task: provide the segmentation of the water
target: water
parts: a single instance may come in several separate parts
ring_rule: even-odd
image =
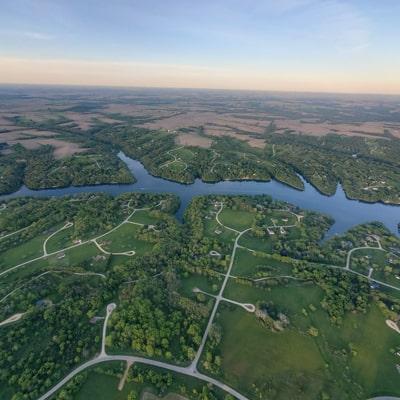
[[[180,197],[181,204],[176,216],[181,220],[185,209],[194,196],[212,194],[245,194],[250,195],[267,194],[277,199],[286,201],[305,209],[317,211],[330,215],[336,221],[327,234],[326,238],[343,232],[356,225],[373,221],[379,221],[385,224],[389,230],[398,236],[397,224],[400,220],[400,207],[378,203],[371,204],[347,199],[341,186],[339,185],[335,195],[329,197],[321,194],[311,185],[304,181],[305,190],[301,191],[294,189],[276,181],[265,182],[243,181],[227,181],[215,183],[205,183],[197,179],[194,184],[186,185],[151,176],[140,162],[131,159],[120,152],[119,157],[127,164],[137,180],[136,184],[120,185],[105,185],[74,187],[41,190],[37,191],[31,190],[24,186],[13,194],[0,196],[0,200],[23,196],[59,196],[90,192],[104,192],[116,195],[127,192],[144,192],[173,193]]]

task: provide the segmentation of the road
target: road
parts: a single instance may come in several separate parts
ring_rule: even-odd
[[[4,325],[6,325],[17,321],[22,318],[22,316],[26,313],[19,313],[15,314],[5,320],[1,322],[0,323],[0,327]]]
[[[231,272],[233,267],[236,251],[238,247],[238,242],[242,235],[251,230],[251,227],[241,232],[237,231],[238,235],[235,240],[234,245],[231,256],[229,267],[224,279],[218,295],[215,298],[215,303],[205,331],[203,335],[201,343],[195,357],[190,366],[190,370],[193,372],[197,371],[197,365],[202,353],[213,322],[219,305],[223,298],[223,293],[230,277]],[[217,213],[216,218],[219,224],[226,227],[218,221],[218,217],[219,213]],[[222,204],[219,212],[222,210],[223,206]],[[228,229],[233,230],[233,228],[225,227]]]
[[[47,244],[48,240],[49,240],[54,236],[60,232],[73,226],[73,223],[69,222],[67,222],[64,226],[54,232],[46,238],[43,244],[43,253],[46,257],[47,255]]]
[[[8,297],[17,291],[21,289],[31,282],[38,279],[43,276],[50,274],[64,273],[69,274],[83,276],[97,276],[102,278],[105,279],[106,277],[103,273],[87,272],[82,273],[69,271],[65,270],[52,270],[39,274],[38,276],[34,277],[22,285],[14,289],[10,292],[0,299],[0,303],[4,302]]]
[[[376,250],[381,251],[387,251],[380,247],[363,246],[361,247],[357,247],[352,249],[348,252],[346,260],[346,264],[345,269],[349,270],[350,268],[351,257],[353,253],[354,252],[359,250],[368,249]]]
[[[106,350],[106,334],[108,321],[113,311],[117,307],[115,303],[111,303],[107,307],[103,328],[100,354],[95,358],[79,366],[41,397],[37,400],[46,400],[55,393],[66,383],[79,373],[92,366],[102,363],[112,361],[123,361],[129,363],[140,363],[169,370],[178,373],[190,376],[216,386],[240,400],[248,400],[247,398],[232,388],[219,381],[201,373],[197,369],[198,363],[203,352],[211,328],[221,301],[229,301],[237,305],[245,308],[248,312],[253,312],[253,305],[249,304],[244,304],[229,300],[223,297],[226,286],[231,276],[237,249],[240,248],[239,241],[242,236],[253,228],[248,228],[242,231],[226,226],[219,221],[219,216],[223,209],[222,203],[215,217],[218,224],[227,229],[237,234],[232,251],[229,266],[222,283],[219,293],[215,297],[215,302],[198,350],[191,364],[186,367],[178,366],[155,360],[142,357],[125,355],[107,355]],[[45,244],[43,247],[46,254],[33,260],[27,261],[0,273],[1,276],[10,271],[39,259],[88,243],[92,242],[116,230],[130,219],[138,209],[135,209],[127,218],[118,225],[109,231],[93,239],[47,254]],[[356,274],[365,277],[364,275],[350,269],[350,264],[351,254],[355,251],[362,248],[356,248],[351,250],[347,256],[346,267],[328,266],[329,267],[336,268]],[[398,290],[400,289],[371,278],[371,280],[388,287]],[[378,243],[378,247],[363,247],[386,251]],[[46,241],[57,232],[48,237]]]
[[[182,367],[154,360],[141,357],[121,355],[107,355],[97,357],[81,365],[70,373],[56,385],[37,400],[46,400],[60,389],[64,385],[79,373],[90,367],[101,363],[113,361],[121,361],[133,363],[139,363],[168,370],[174,372],[186,375],[210,383],[235,397],[240,400],[250,400],[232,388],[221,382],[198,372],[190,370],[188,367]]]
[[[229,230],[238,234],[242,233],[241,232],[233,228],[226,226],[219,220],[219,216],[223,209],[224,205],[225,204],[221,203],[220,208],[216,214],[215,218],[216,218],[217,223],[224,228],[228,229]]]
[[[221,301],[223,301],[239,306],[243,308],[247,311],[251,313],[255,313],[256,308],[253,304],[249,303],[243,303],[235,301],[225,297],[221,297]],[[204,291],[198,288],[194,288],[193,291],[195,293],[201,293],[208,296],[213,298],[217,298],[217,296],[213,294]],[[232,274],[230,277],[233,278]]]
[[[107,304],[106,315],[103,326],[101,349],[99,356],[79,366],[71,372],[57,384],[37,400],[46,400],[60,389],[64,385],[79,373],[90,367],[101,363],[113,361],[124,361],[131,365],[135,362],[161,368],[193,377],[214,385],[218,387],[240,400],[248,400],[247,398],[232,388],[221,382],[198,372],[190,367],[183,367],[174,365],[159,361],[136,356],[122,355],[107,355],[105,347],[106,341],[107,324],[112,312],[116,309],[117,305],[114,303]]]
[[[29,228],[30,226],[26,227],[25,227],[13,232],[0,237],[0,241],[1,240],[8,237],[12,236]]]
[[[104,357],[107,355],[105,350],[106,334],[107,326],[109,318],[116,307],[117,307],[115,303],[111,303],[107,305],[106,314],[106,315],[103,326],[102,340],[100,357]]]
[[[30,260],[24,262],[10,268],[4,271],[0,272],[0,277],[9,273],[17,269],[29,264],[57,254],[86,244],[93,243],[97,240],[107,235],[116,230],[126,223],[128,223],[130,219],[137,211],[148,210],[153,207],[149,207],[147,208],[135,209],[119,224],[107,232],[96,237],[85,241],[80,242],[62,249],[57,250],[53,252],[44,254],[43,255]],[[158,204],[154,206],[154,208],[159,206],[163,203],[162,199]],[[56,233],[52,233],[46,240],[47,240]],[[22,229],[27,229],[26,227]],[[14,232],[14,234],[18,232]]]

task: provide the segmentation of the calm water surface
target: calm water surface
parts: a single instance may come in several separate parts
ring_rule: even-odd
[[[141,192],[173,193],[180,197],[181,205],[176,216],[181,220],[185,209],[194,196],[212,194],[244,194],[248,195],[267,194],[277,199],[286,201],[302,208],[321,212],[330,215],[335,219],[335,223],[331,228],[326,237],[341,233],[358,224],[374,221],[379,221],[385,224],[394,234],[398,235],[397,225],[400,220],[400,207],[377,203],[371,204],[347,199],[340,184],[335,195],[329,197],[321,194],[312,186],[304,181],[305,190],[301,191],[294,189],[276,181],[264,182],[242,181],[227,181],[215,183],[205,183],[197,179],[194,184],[186,185],[151,176],[140,162],[131,159],[120,153],[120,157],[128,166],[138,181],[134,184],[122,185],[105,185],[74,187],[59,189],[49,189],[36,191],[23,187],[13,194],[0,196],[0,200],[24,196],[61,196],[89,192],[104,192],[116,195],[127,192]]]

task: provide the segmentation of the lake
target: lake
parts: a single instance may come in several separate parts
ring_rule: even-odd
[[[119,153],[119,157],[124,161],[137,179],[137,183],[124,185],[104,185],[73,187],[58,189],[31,190],[24,186],[14,193],[7,195],[0,196],[0,200],[24,196],[59,196],[70,195],[87,192],[104,192],[115,195],[127,192],[144,192],[173,193],[180,198],[181,204],[177,214],[178,219],[182,220],[184,211],[191,200],[194,196],[212,194],[229,194],[252,195],[266,194],[280,200],[286,201],[305,209],[321,212],[333,217],[336,221],[327,234],[326,238],[342,233],[356,225],[373,221],[379,221],[386,225],[394,234],[398,235],[397,225],[400,220],[400,206],[396,206],[379,203],[368,203],[347,199],[340,184],[334,196],[325,196],[304,180],[305,191],[300,191],[273,180],[269,182],[241,181],[226,181],[215,183],[207,183],[197,180],[193,184],[187,185],[174,182],[150,175],[141,163]]]

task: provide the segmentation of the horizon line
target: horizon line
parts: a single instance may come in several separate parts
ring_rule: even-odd
[[[188,90],[230,92],[249,92],[262,93],[285,94],[324,95],[364,96],[395,97],[400,97],[400,92],[396,93],[382,92],[365,92],[343,91],[332,91],[300,90],[270,89],[262,89],[226,88],[201,87],[179,86],[163,86],[143,85],[145,86],[127,85],[87,84],[59,83],[41,83],[19,82],[0,82],[0,87],[5,86],[13,87],[17,86],[38,87],[53,87],[76,88],[89,89],[93,88],[102,89],[123,89],[127,90],[142,89],[173,90]]]

